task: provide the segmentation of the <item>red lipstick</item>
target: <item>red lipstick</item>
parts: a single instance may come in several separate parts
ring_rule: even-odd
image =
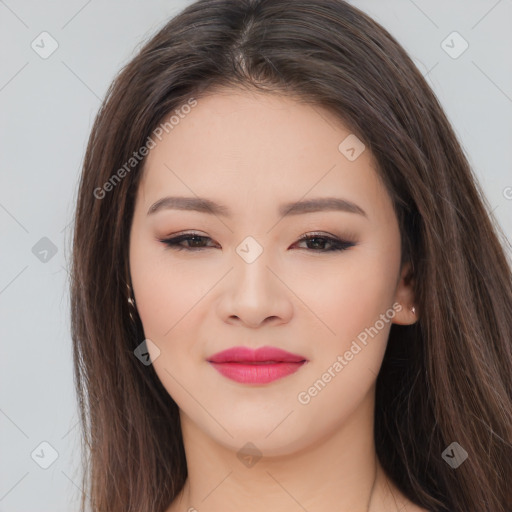
[[[230,379],[241,383],[252,384],[262,384],[271,382],[296,372],[307,360],[305,357],[276,348],[268,346],[261,347],[255,350],[248,347],[237,346],[215,354],[208,359],[211,365],[224,376]]]

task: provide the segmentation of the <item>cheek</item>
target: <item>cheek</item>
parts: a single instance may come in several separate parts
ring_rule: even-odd
[[[195,255],[178,256],[161,247],[153,240],[143,242],[139,240],[130,247],[130,269],[137,310],[143,326],[145,336],[155,342],[161,350],[175,354],[180,353],[184,356],[189,356],[195,360],[201,356],[201,347],[193,341],[202,325],[207,321],[206,316],[210,310],[205,305],[217,281],[227,272],[211,259],[198,257],[196,262],[191,261]]]
[[[309,295],[312,299],[311,307],[329,328],[321,328],[322,334],[316,337],[318,341],[312,345],[312,358],[316,363],[312,365],[307,385],[303,389],[306,394],[305,399],[311,398],[315,403],[314,408],[329,407],[330,400],[339,400],[349,407],[356,407],[357,403],[370,388],[378,374],[385,352],[389,333],[395,312],[393,306],[400,261],[400,248],[398,239],[392,238],[390,243],[380,240],[360,245],[357,257],[342,257],[336,265],[336,270],[321,276],[322,288]],[[310,395],[306,390],[318,383]],[[342,414],[341,410],[331,414]]]
[[[371,325],[392,306],[395,290],[399,263],[396,255],[391,252],[361,251],[358,257],[342,258],[336,266],[336,270],[332,267],[324,274],[317,275],[316,279],[306,284],[305,296],[309,297],[311,307],[331,330],[331,335],[339,337],[343,340],[351,339],[362,330]]]
[[[353,412],[359,405],[374,384],[382,363],[394,312],[392,308],[396,279],[399,263],[395,253],[389,252],[384,253],[371,250],[361,253],[361,257],[340,266],[340,270],[324,279],[323,293],[316,296],[314,305],[310,306],[335,334],[324,328],[312,346],[312,364],[295,399],[311,418],[322,418],[321,422],[325,428],[332,424],[337,424]]]
[[[143,325],[146,337],[151,339],[162,340],[166,334],[179,320],[185,314],[184,307],[193,299],[188,296],[193,294],[194,286],[188,285],[186,277],[169,263],[168,255],[157,246],[155,241],[138,237],[130,246],[130,267],[132,283],[137,309]]]
[[[207,287],[194,280],[185,272],[181,272],[162,261],[141,260],[135,259],[132,266],[132,281],[138,311],[147,337],[163,341],[173,336],[186,321],[188,316],[193,314],[192,308],[207,291]]]

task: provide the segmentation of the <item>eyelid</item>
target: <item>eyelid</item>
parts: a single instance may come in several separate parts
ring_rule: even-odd
[[[355,234],[351,232],[347,232],[343,235],[338,235],[325,231],[316,231],[308,231],[298,237],[297,240],[299,240],[315,236],[322,237],[330,237],[338,240],[342,242],[347,242],[351,241],[354,242],[358,238]],[[209,235],[193,230],[189,231],[185,230],[179,232],[173,233],[164,237],[156,238],[160,241],[166,240],[177,237],[186,235],[191,236],[195,236],[209,238],[213,240]]]
[[[293,245],[305,241],[307,242],[316,238],[325,240],[326,243],[331,245],[331,249],[322,249],[318,250],[305,248],[301,248],[298,250],[304,250],[311,253],[331,253],[342,252],[355,246],[358,245],[357,237],[347,236],[338,236],[327,232],[317,231],[311,231],[305,233],[299,237]],[[167,245],[167,249],[180,251],[184,250],[188,252],[201,252],[213,246],[199,247],[186,247],[179,244],[183,241],[187,241],[191,238],[195,237],[216,243],[212,238],[208,236],[195,231],[185,231],[170,235],[162,239],[158,239],[158,241]]]

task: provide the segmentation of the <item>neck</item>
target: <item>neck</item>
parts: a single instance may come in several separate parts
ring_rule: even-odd
[[[203,431],[181,411],[181,422],[188,469],[188,477],[184,487],[167,512],[233,512],[241,510],[249,512],[267,512],[271,510],[305,510],[309,511],[326,510],[368,512],[397,511],[394,497],[391,493],[390,484],[377,459],[373,433],[373,402],[372,396],[342,424],[314,443],[298,440],[306,448],[298,449],[291,445],[285,448],[286,453],[277,455],[265,455],[265,446],[269,446],[270,435],[252,444],[262,446],[260,459],[257,455],[243,457],[239,450],[218,443]],[[239,447],[246,445],[247,440],[241,438],[230,442]]]

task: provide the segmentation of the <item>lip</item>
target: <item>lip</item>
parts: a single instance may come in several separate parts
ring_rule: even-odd
[[[248,347],[237,346],[215,354],[208,359],[209,363],[224,376],[239,383],[254,384],[264,384],[277,380],[294,373],[300,369],[307,361],[305,357],[295,354],[273,347],[267,346],[261,347],[255,350]]]

